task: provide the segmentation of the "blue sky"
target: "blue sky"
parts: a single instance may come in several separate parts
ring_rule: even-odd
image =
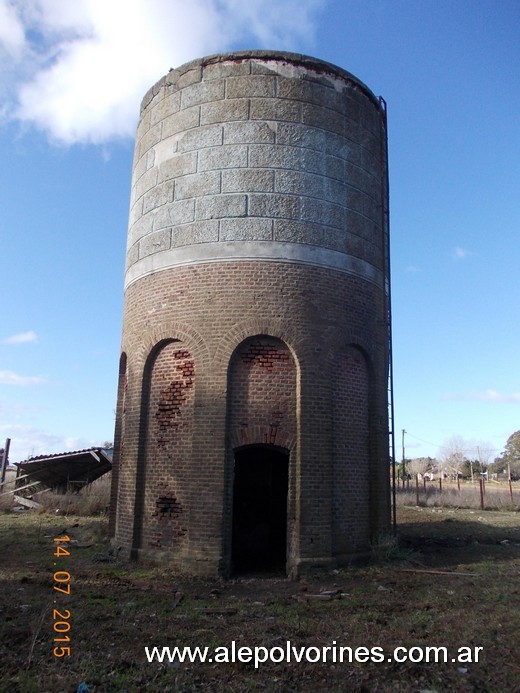
[[[249,0],[133,0],[74,0],[0,0],[0,212],[0,442],[11,437],[11,462],[35,455],[82,448],[112,440],[122,315],[124,262],[134,134],[140,100],[148,88],[172,67],[213,52],[251,48],[284,49],[313,55],[349,70],[387,101],[389,118],[395,426],[398,458],[401,454],[401,430],[406,429],[406,456],[434,455],[453,436],[463,437],[469,455],[484,444],[499,453],[510,434],[520,428],[520,293],[518,289],[520,213],[520,3],[516,0]]]

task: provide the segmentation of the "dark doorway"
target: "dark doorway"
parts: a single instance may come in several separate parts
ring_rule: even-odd
[[[269,446],[256,445],[243,448],[235,451],[233,514],[232,557],[233,571],[241,573],[256,571],[285,571],[286,562],[287,508],[288,478],[288,452]]]

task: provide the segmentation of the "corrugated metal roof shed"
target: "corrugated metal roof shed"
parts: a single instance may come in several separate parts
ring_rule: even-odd
[[[64,490],[70,487],[78,489],[92,482],[112,469],[112,450],[100,447],[95,447],[89,449],[34,457],[16,464],[21,473],[28,476],[31,481],[37,481],[50,488]]]

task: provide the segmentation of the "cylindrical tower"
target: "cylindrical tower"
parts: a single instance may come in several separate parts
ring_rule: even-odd
[[[383,105],[360,80],[338,67],[310,57],[270,51],[251,51],[209,56],[171,71],[144,96],[136,141],[128,238],[122,347],[115,440],[111,528],[125,554],[162,560],[187,572],[209,575],[278,568],[294,577],[310,566],[343,564],[368,551],[372,543],[389,530],[388,383],[389,334],[386,117]]]

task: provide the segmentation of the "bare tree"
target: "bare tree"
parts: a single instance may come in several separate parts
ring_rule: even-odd
[[[478,440],[474,443],[475,453],[476,459],[478,459],[483,470],[487,470],[488,466],[493,462],[495,454],[495,450],[490,442],[486,441]]]
[[[414,476],[418,474],[423,475],[430,469],[435,465],[435,459],[428,457],[420,457],[409,460],[407,466],[410,473]]]
[[[438,456],[444,473],[450,476],[458,476],[461,472],[463,465],[467,458],[467,454],[471,447],[469,443],[460,436],[453,436],[446,440],[439,450]]]

